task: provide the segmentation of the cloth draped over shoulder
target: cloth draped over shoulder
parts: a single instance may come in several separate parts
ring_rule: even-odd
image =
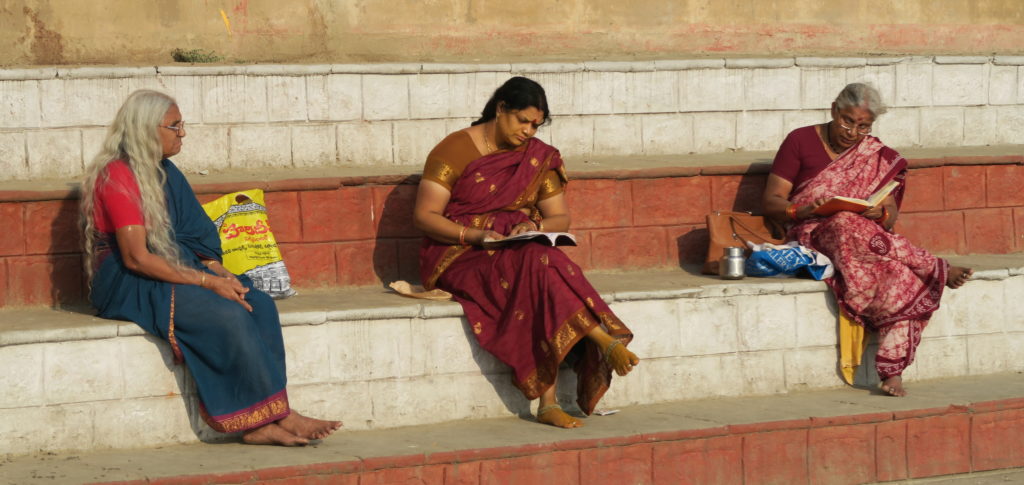
[[[913,245],[905,237],[886,230],[879,223],[852,212],[839,212],[829,217],[809,219],[789,227],[789,238],[828,256],[835,265],[837,275],[827,281],[841,309],[852,321],[879,331],[881,347],[876,359],[876,367],[882,379],[898,375],[912,362],[923,329],[933,312],[938,309],[948,269],[948,263]],[[895,179],[901,185],[892,193],[898,206],[902,204],[907,166],[906,160],[875,137],[867,136],[817,173],[795,187],[789,200],[795,204],[809,204],[815,199],[842,196],[864,199],[890,181]],[[893,330],[898,330],[890,340],[885,340]]]
[[[628,344],[633,335],[587,281],[581,269],[559,249],[534,242],[511,245],[496,249],[440,243],[424,237],[420,255],[421,278],[427,289],[439,288],[449,292],[462,306],[475,337],[481,346],[513,369],[513,383],[529,399],[535,399],[554,384],[559,364],[571,353],[577,377],[577,402],[584,413],[590,414],[611,383],[611,368],[604,362],[602,350],[584,336],[599,325],[612,336]],[[454,160],[443,165],[465,166],[451,187],[451,197],[443,215],[454,222],[471,227],[507,234],[515,224],[540,217],[536,202],[562,191],[567,181],[561,156],[553,147],[533,138],[514,151],[502,151],[483,156],[468,142],[468,135],[456,133],[448,137],[431,153],[472,159],[467,163]],[[424,179],[433,180],[441,163],[428,161]],[[461,143],[461,151],[445,145]]]
[[[101,317],[135,322],[147,332],[169,342],[176,362],[185,362],[195,380],[201,403],[200,411],[205,421],[216,431],[233,432],[252,429],[283,418],[289,414],[284,361],[284,351],[277,311],[269,297],[253,287],[249,279],[241,275],[239,279],[249,290],[245,298],[255,310],[250,313],[237,303],[223,298],[204,288],[155,280],[129,270],[125,265],[113,233],[103,234],[97,248],[97,260],[89,298]],[[166,177],[164,189],[173,236],[180,250],[182,266],[214,275],[201,262],[205,260],[220,260],[222,254],[217,230],[203,210],[184,176],[171,161],[166,159],[160,162]]]

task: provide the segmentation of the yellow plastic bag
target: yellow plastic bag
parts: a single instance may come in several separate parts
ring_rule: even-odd
[[[229,194],[203,205],[204,210],[218,228],[223,252],[223,266],[234,274],[245,274],[251,278],[255,287],[266,293],[275,299],[286,298],[297,293],[290,286],[290,278],[268,221],[263,191],[258,188]]]

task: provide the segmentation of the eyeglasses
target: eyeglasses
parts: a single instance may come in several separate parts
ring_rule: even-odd
[[[168,129],[176,132],[180,136],[184,132],[185,126],[185,121],[181,121],[176,124],[178,125],[159,126],[157,127]]]
[[[837,120],[840,128],[844,130],[848,133],[853,133],[855,130],[857,134],[862,135],[866,135],[871,133],[872,129],[872,125],[859,125],[855,127],[851,127],[846,124],[847,120],[841,119]]]

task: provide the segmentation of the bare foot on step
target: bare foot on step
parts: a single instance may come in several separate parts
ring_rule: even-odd
[[[342,426],[341,421],[329,421],[310,418],[302,415],[296,411],[292,410],[290,414],[277,422],[280,427],[294,435],[308,439],[324,439]]]
[[[973,270],[970,268],[951,266],[947,275],[946,286],[952,289],[956,289],[960,287],[970,279],[973,274]]]
[[[275,423],[271,423],[255,429],[244,432],[242,436],[242,441],[247,444],[262,445],[295,446],[303,446],[308,445],[309,441],[286,430]]]
[[[889,395],[897,397],[903,397],[907,395],[906,391],[902,385],[902,380],[901,376],[893,376],[883,381],[880,386],[881,390]]]
[[[542,406],[538,411],[537,420],[540,423],[547,424],[561,428],[576,428],[581,427],[585,424],[580,420],[567,414],[561,407],[557,405]]]

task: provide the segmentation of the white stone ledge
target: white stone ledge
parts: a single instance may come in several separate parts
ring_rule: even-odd
[[[338,310],[328,311],[326,314],[326,319],[331,322],[346,321],[380,320],[392,319],[411,318],[420,317],[423,313],[422,305],[402,305],[400,306],[374,307],[369,308]],[[459,314],[454,316],[461,316],[461,307],[456,304],[454,304],[459,310]]]
[[[997,65],[1008,65],[1015,66],[1024,65],[1024,56],[995,56],[993,59],[993,63]]]
[[[174,65],[170,66],[157,66],[158,74],[170,76],[208,76],[231,75],[237,75],[244,74],[245,70],[245,66],[228,66],[230,65],[216,66],[184,65],[179,66]]]
[[[823,283],[806,280],[753,278],[736,282],[721,281],[675,272],[591,275],[597,286],[615,289],[608,302],[636,334],[630,348],[645,360],[629,377],[617,378],[601,403],[605,408],[700,398],[759,395],[843,386],[836,373],[836,308]],[[376,303],[397,302],[392,318],[366,318],[355,310],[328,311],[289,303],[282,313],[291,405],[309,415],[344,417],[349,429],[371,429],[530,413],[531,406],[511,383],[509,369],[478,346],[456,302],[411,303],[389,295]],[[0,346],[0,389],[11,390],[0,398],[0,436],[0,454],[55,450],[86,450],[110,447],[158,446],[218,437],[198,421],[195,385],[184,368],[173,364],[169,345],[153,337],[108,338],[97,340]],[[987,257],[977,280],[944,295],[942,305],[927,328],[915,362],[904,375],[911,380],[1024,371],[1024,362],[1017,357],[1024,346],[1024,314],[1013,303],[1024,282],[1005,267],[1019,265],[1020,257]],[[321,295],[307,301],[310,305],[373,304],[355,292],[345,295]],[[878,347],[871,344],[857,377],[860,385],[877,383],[871,359]],[[560,399],[570,403],[576,378],[570,371],[559,373]],[[106,327],[120,330],[135,324],[111,321]]]
[[[89,79],[109,79],[157,76],[211,76],[234,75],[267,76],[306,76],[332,74],[415,74],[419,73],[452,74],[495,72],[526,73],[599,72],[636,72],[731,68],[731,69],[804,67],[841,68],[846,67],[881,66],[910,63],[963,64],[1024,65],[1024,56],[911,56],[907,57],[832,57],[675,59],[646,61],[603,61],[528,63],[487,63],[483,64],[461,63],[390,63],[334,64],[178,65],[154,66],[0,69],[0,80]]]
[[[867,65],[872,66],[882,66],[898,64],[903,63],[909,59],[906,57],[866,57]]]
[[[770,68],[768,69],[793,67],[796,61],[792,58],[738,58],[734,59],[730,58],[725,60],[725,67],[731,69]]]
[[[796,66],[803,67],[859,67],[867,65],[868,61],[866,58],[850,57],[796,57],[795,62]]]
[[[512,68],[510,64],[492,63],[494,64],[470,64],[448,63],[430,63],[421,65],[421,73],[457,74],[483,72],[511,72]]]
[[[588,61],[583,63],[585,70],[596,72],[644,72],[657,70],[655,61]]]
[[[10,80],[14,81],[21,80],[36,80],[55,79],[57,76],[57,68],[34,68],[32,69],[0,69],[0,81],[5,81]]]
[[[328,311],[301,311],[299,312],[285,312],[280,314],[280,321],[282,326],[301,325],[317,325],[322,324],[328,321]]]
[[[937,64],[987,64],[991,59],[985,56],[935,56],[933,61]]]
[[[698,297],[702,295],[702,290],[698,288],[681,288],[679,289],[651,290],[645,291],[618,291],[613,293],[609,299],[602,294],[602,296],[607,302],[622,301],[661,300]]]
[[[331,73],[340,74],[408,74],[420,72],[422,64],[398,63],[376,63],[374,64],[335,64],[331,66]]]
[[[975,270],[971,278],[973,280],[997,281],[1006,279],[1011,276],[1010,269],[989,269],[985,270]]]
[[[148,335],[148,333],[136,324],[132,322],[119,322],[117,329],[117,336],[122,337],[137,336]]]
[[[37,329],[29,328],[13,330],[5,330],[0,333],[0,346],[64,342],[113,338],[118,336],[118,322],[101,320],[88,324],[57,328],[41,328]]]
[[[157,71],[155,67],[79,67],[77,68],[57,68],[57,77],[64,79],[109,79],[143,77],[156,76]]]
[[[256,65],[249,65],[245,67],[245,74],[261,76],[295,76],[318,75],[331,74],[333,66],[329,64],[307,65],[286,65],[272,64],[268,65],[258,64]]]
[[[512,63],[509,70],[513,73],[551,73],[574,72],[584,71],[584,63],[580,62],[576,63]]]
[[[678,70],[705,69],[717,69],[725,67],[725,59],[693,59],[689,60],[658,60],[654,61],[655,70],[663,71]]]

